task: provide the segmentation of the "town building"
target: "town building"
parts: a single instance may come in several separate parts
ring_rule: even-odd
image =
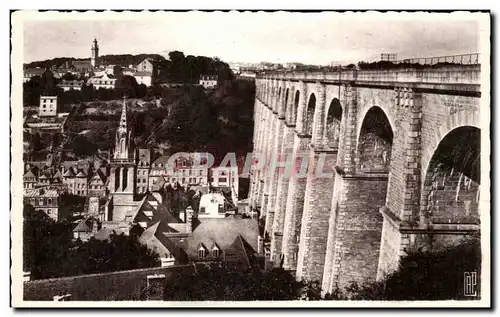
[[[210,169],[211,177],[211,186],[216,187],[226,187],[231,188],[232,192],[233,192],[237,195],[239,189],[238,166],[221,166],[215,167]],[[237,196],[234,200],[235,203],[237,203]]]
[[[53,117],[57,116],[57,96],[40,96],[39,115],[41,117]]]
[[[159,156],[151,165],[151,169],[149,178],[150,190],[156,184],[160,182],[162,178],[165,183],[178,183],[182,186],[189,185],[204,185],[208,184],[208,168],[201,166],[196,166],[195,161],[196,153],[190,153],[188,157],[182,157],[172,160],[172,166],[168,166],[169,156]]]
[[[33,206],[35,210],[41,210],[56,222],[58,220],[59,202],[59,195],[56,189],[41,188],[35,189],[24,189],[24,202]]]
[[[87,174],[83,168],[78,168],[70,167],[63,171],[62,180],[63,184],[66,185],[67,192],[74,195],[85,196],[88,194],[88,185]]]
[[[66,60],[66,61],[58,65],[54,65],[51,67],[51,71],[61,77],[68,73],[74,75],[79,75],[78,70],[77,72],[74,66],[73,67],[73,62],[70,60]]]
[[[144,71],[138,71],[133,74],[133,75],[139,85],[142,84],[143,84],[149,87],[152,85],[152,76],[153,78],[152,72]]]
[[[121,75],[122,75],[122,67],[118,65],[105,65],[107,66],[103,66],[105,73],[106,73],[113,76],[117,77]]]
[[[112,73],[108,73],[104,67],[97,67],[93,69],[92,68],[91,76],[94,77],[101,77],[106,74],[113,75]]]
[[[105,168],[100,168],[95,171],[89,181],[88,188],[88,194],[92,196],[103,197],[105,197],[108,193],[108,187],[107,178],[105,172]]]
[[[238,167],[222,166],[210,168],[204,167],[206,165],[200,160],[196,159],[201,153],[191,153],[186,157],[184,156],[173,159],[169,167],[169,156],[161,156],[152,162],[149,174],[149,190],[158,190],[167,184],[173,184],[177,183],[182,186],[187,186],[194,187],[199,186],[207,188],[218,188],[222,193],[223,189],[228,195],[228,198],[236,205],[238,201],[239,182],[238,173]]]
[[[150,59],[146,58],[136,66],[136,71],[141,72],[148,72],[152,74],[154,71],[154,66]]]
[[[228,217],[220,219],[200,218],[192,212],[192,208],[187,208],[184,223],[169,223],[165,221],[159,221],[153,224],[144,231],[139,240],[143,244],[160,255],[162,266],[167,266],[192,263],[213,263],[237,268],[243,270],[258,266],[262,251],[262,240],[259,235],[257,222],[253,219],[247,219]]]
[[[37,177],[33,171],[31,170],[33,169],[28,169],[23,176],[23,188],[26,189],[34,189],[38,182]]]
[[[121,69],[121,73],[125,76],[125,75],[130,76],[134,76],[134,75],[136,71],[133,67],[126,67]]]
[[[218,76],[214,75],[201,75],[199,81],[199,85],[203,86],[204,88],[209,89],[216,88],[218,83]]]
[[[148,181],[149,183],[149,173],[151,165],[151,155],[149,149],[139,149],[138,152],[137,174],[136,185],[136,193],[144,193],[148,191],[149,186]]]
[[[30,81],[33,77],[37,76],[41,77],[42,75],[46,70],[45,68],[35,67],[37,68],[28,68],[24,69],[23,74],[23,83]]]
[[[73,229],[73,239],[77,240],[78,239],[79,239],[84,242],[87,241],[94,235],[98,232],[98,224],[97,220],[91,217],[88,217],[78,222],[77,226]]]
[[[87,76],[93,68],[93,67],[90,61],[88,60],[81,60],[79,61],[73,61],[72,64],[75,72],[76,72],[79,74]]]
[[[99,76],[94,76],[92,77],[88,80],[88,84],[92,84],[94,89],[104,88],[107,89],[111,89],[115,88],[115,86],[117,78],[111,75],[104,73],[103,75]]]
[[[63,80],[57,85],[60,87],[65,91],[74,90],[81,90],[84,83],[84,81],[82,80]]]
[[[226,216],[225,204],[225,200],[224,196],[220,193],[212,192],[213,193],[202,194],[199,205],[198,218],[225,218]]]

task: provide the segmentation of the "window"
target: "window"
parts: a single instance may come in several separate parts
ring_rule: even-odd
[[[205,255],[205,250],[202,246],[198,251],[198,257],[201,258],[205,258],[206,254]]]
[[[221,177],[223,178],[219,178],[219,183],[222,183],[227,182],[227,178],[225,177]]]
[[[186,178],[183,177],[182,180],[183,185],[186,181]]]
[[[44,201],[43,198],[40,198],[39,201],[39,205],[42,206],[44,205]]]
[[[212,255],[214,258],[218,258],[219,256],[219,250],[216,248],[215,247],[212,251]]]
[[[50,198],[48,198],[47,204],[50,205],[52,204],[52,199]]]
[[[203,170],[199,170],[199,176],[202,176],[203,174]]]

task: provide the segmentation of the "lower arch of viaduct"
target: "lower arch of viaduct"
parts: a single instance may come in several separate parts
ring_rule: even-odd
[[[353,282],[365,282],[380,279],[397,268],[400,258],[409,250],[420,248],[432,249],[455,243],[464,237],[479,231],[479,163],[480,151],[479,108],[480,94],[457,90],[453,92],[427,89],[395,82],[384,86],[363,82],[337,82],[256,78],[254,152],[259,152],[269,165],[251,174],[249,202],[265,221],[265,239],[269,265],[293,271],[299,280],[321,281],[324,293]],[[275,166],[276,161],[287,163],[285,167]]]

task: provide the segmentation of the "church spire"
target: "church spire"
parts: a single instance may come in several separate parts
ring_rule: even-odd
[[[129,157],[128,153],[130,144],[129,140],[130,134],[128,130],[127,120],[127,116],[126,97],[123,98],[123,103],[121,116],[118,128],[116,134],[116,139],[114,157],[116,159],[128,159]]]
[[[122,111],[119,125],[118,130],[118,134],[121,135],[125,135],[128,133],[127,120],[127,113],[126,98],[124,95],[123,100]]]

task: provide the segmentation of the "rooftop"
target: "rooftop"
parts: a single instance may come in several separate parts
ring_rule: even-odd
[[[57,190],[53,189],[37,188],[39,189],[25,189],[24,192],[24,197],[34,198],[37,197],[46,197],[50,198],[55,197],[55,198],[59,197]]]

